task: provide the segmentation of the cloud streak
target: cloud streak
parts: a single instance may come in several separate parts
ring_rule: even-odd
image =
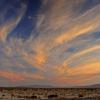
[[[5,11],[1,17],[1,13],[0,15],[1,19],[0,22],[4,24],[0,24],[0,77],[2,77],[8,81],[9,79],[9,83],[13,84],[13,85],[17,83],[22,85],[22,81],[23,82],[27,84],[32,83],[32,84],[36,83],[45,84],[55,84],[63,86],[69,85],[67,86],[78,85],[82,85],[99,82],[98,77],[100,77],[100,62],[99,64],[100,57],[100,37],[99,35],[100,31],[99,26],[100,28],[100,12],[99,14],[100,7],[100,3],[88,8],[85,6],[86,2],[86,0],[57,0],[59,1],[53,0],[44,0],[38,12],[36,15],[32,14],[31,19],[27,18],[28,5],[23,3],[21,3],[21,7],[19,9],[15,9],[16,11],[16,16],[11,17],[6,21],[3,22],[2,16],[4,16],[7,11],[8,8],[9,10],[9,5],[5,10]],[[25,17],[27,20],[26,22],[30,21],[31,24],[35,23],[31,35],[26,39],[27,38],[18,37],[16,32],[16,36],[8,35],[13,32],[15,28],[20,25],[22,22]],[[35,18],[34,16],[36,16],[36,21],[34,22],[33,19]],[[27,24],[23,25],[27,28]],[[0,80],[2,84],[4,80]],[[83,12],[82,9],[86,9]],[[9,36],[9,39],[6,38]],[[23,34],[26,35],[27,33]],[[24,29],[23,26],[22,29]]]

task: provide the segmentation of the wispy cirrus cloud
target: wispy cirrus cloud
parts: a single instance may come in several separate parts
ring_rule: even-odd
[[[100,16],[99,11],[100,7],[100,3],[94,5],[88,8],[86,6],[85,8],[86,0],[57,0],[59,1],[53,0],[44,0],[36,16],[35,26],[33,28],[31,35],[29,38],[25,39],[21,37],[17,37],[17,33],[16,32],[16,36],[9,35],[21,22],[24,18],[25,15],[28,10],[28,8],[25,4],[21,6],[17,13],[17,15],[12,17],[5,22],[1,25],[0,26],[0,67],[1,71],[0,73],[1,77],[8,79],[11,83],[15,84],[17,81],[20,86],[24,80],[27,84],[31,83],[52,84],[56,84],[65,86],[66,85],[82,85],[86,84],[100,82],[97,77],[100,77],[100,67],[99,69],[100,63],[99,64],[100,56],[100,37],[99,35],[100,31],[99,26],[100,28],[100,20],[99,22]],[[27,20],[26,22],[30,20],[31,20],[31,23],[34,23],[33,18],[34,20],[34,15],[31,15],[32,18]],[[83,12],[82,9],[86,9]],[[9,39],[7,39],[8,37],[9,36]]]

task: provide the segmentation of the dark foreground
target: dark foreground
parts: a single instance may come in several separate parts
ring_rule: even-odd
[[[100,100],[100,89],[98,88],[0,88],[0,100]]]

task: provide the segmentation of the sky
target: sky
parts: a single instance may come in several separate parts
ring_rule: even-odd
[[[0,86],[17,86],[38,85],[36,84],[43,85],[49,85],[69,87],[70,86],[75,86],[95,84],[100,84],[100,0],[0,0]]]

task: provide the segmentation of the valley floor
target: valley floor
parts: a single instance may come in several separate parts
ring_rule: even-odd
[[[100,89],[98,88],[0,88],[0,100],[100,100]]]

